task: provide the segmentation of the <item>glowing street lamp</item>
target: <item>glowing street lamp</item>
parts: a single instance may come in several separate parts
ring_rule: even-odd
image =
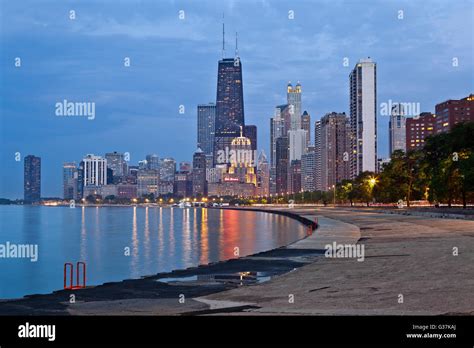
[[[370,177],[372,178],[369,178],[368,182],[370,187],[371,187],[372,190],[374,187],[377,183],[378,182],[376,178],[375,177]]]

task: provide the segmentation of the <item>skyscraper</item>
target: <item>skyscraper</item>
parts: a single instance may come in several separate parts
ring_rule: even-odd
[[[137,176],[137,193],[138,197],[142,197],[144,195],[152,194],[156,197],[158,194],[158,190],[160,179],[159,170],[155,169],[139,169]]]
[[[242,76],[242,64],[240,59],[236,54],[236,58],[224,58],[218,62],[218,68],[217,92],[216,103],[215,137],[214,146],[214,163],[217,164],[218,152],[230,147],[232,140],[240,135],[240,127],[245,127],[244,114],[243,85]]]
[[[193,157],[192,181],[193,193],[194,196],[203,196],[207,195],[206,170],[206,155],[199,147],[194,154]]]
[[[294,130],[301,129],[301,94],[302,90],[301,85],[298,81],[294,89],[290,81],[287,87],[287,104],[290,105],[291,123],[290,129]]]
[[[212,155],[213,152],[215,133],[216,105],[213,102],[208,104],[199,104],[197,108],[198,116],[197,133],[197,146],[207,155]]]
[[[351,162],[350,175],[352,179],[356,177],[363,171],[370,171],[375,172],[377,167],[377,117],[376,105],[377,101],[376,96],[376,63],[369,59],[361,59],[356,65],[350,75],[350,113],[351,135]]]
[[[276,167],[275,169],[276,173],[276,177],[275,179],[276,185],[275,189],[277,194],[286,194],[288,191],[288,171],[289,163],[288,159],[289,151],[288,152],[289,144],[288,137],[277,137],[276,146]]]
[[[321,121],[319,120],[320,121],[315,121],[315,133],[314,131],[315,137],[315,178],[314,176],[315,184],[315,190],[320,191],[322,190],[322,186],[321,171],[322,171],[321,164]]]
[[[161,181],[173,182],[174,180],[176,169],[176,161],[172,158],[165,158],[160,161],[160,177]]]
[[[69,200],[73,199],[77,199],[77,195],[78,183],[77,184],[78,176],[78,170],[75,162],[67,162],[63,164],[63,198]]]
[[[389,122],[389,155],[391,156],[395,150],[401,150],[406,153],[406,120],[403,105],[398,103],[393,105]]]
[[[314,146],[309,146],[307,152],[302,156],[301,165],[301,185],[303,190],[306,191],[311,192],[316,190],[315,185],[316,163],[316,154]]]
[[[276,167],[276,142],[279,137],[286,136],[287,132],[285,125],[285,121],[281,114],[281,109],[278,107],[276,107],[274,117],[270,119],[270,163],[271,167]]]
[[[27,203],[32,203],[40,201],[41,197],[41,158],[33,155],[29,155],[24,158],[24,201]]]
[[[301,160],[293,160],[290,164],[288,178],[289,176],[288,182],[289,186],[288,191],[291,193],[299,193],[301,190],[302,186],[301,177],[302,179],[301,166]]]
[[[321,118],[321,129],[320,133],[321,145],[321,184],[322,190],[326,191],[331,190],[332,186],[344,180],[349,178],[349,153],[350,129],[348,119],[345,113],[338,113],[332,112]]]
[[[252,151],[256,151],[257,149],[257,126],[255,125],[246,125],[244,128],[244,133],[243,131],[244,136],[250,139],[251,143],[251,149]]]
[[[101,186],[107,184],[107,160],[99,156],[96,156],[92,154],[88,154],[83,160],[84,164],[84,186]]]
[[[308,148],[310,146],[311,142],[311,118],[307,111],[304,111],[302,115],[301,116],[301,128],[306,131],[306,148]]]
[[[80,199],[84,198],[84,161],[81,161],[77,169],[77,195],[76,199]]]
[[[124,154],[122,153],[114,152],[112,153],[107,153],[105,154],[105,158],[107,161],[107,167],[113,170],[113,176],[118,178],[123,176],[127,174],[127,162],[125,161]]]
[[[154,154],[150,154],[146,156],[147,168],[147,169],[158,170],[159,170],[160,166],[160,160],[158,155]]]
[[[306,152],[306,136],[307,134],[305,130],[301,129],[292,130],[288,131],[289,145],[289,162],[296,160],[301,160],[302,155]]]
[[[269,196],[270,192],[270,169],[268,161],[265,152],[262,150],[259,155],[258,160],[257,180],[258,194],[265,197]]]

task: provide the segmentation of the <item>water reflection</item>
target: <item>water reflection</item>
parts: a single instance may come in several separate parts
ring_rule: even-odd
[[[132,235],[132,251],[130,256],[131,258],[131,273],[133,277],[137,277],[138,275],[138,249],[139,241],[138,237],[137,218],[137,208],[135,205],[133,208],[133,214]]]
[[[236,257],[234,248],[239,248],[239,255],[243,256],[286,245],[305,236],[307,230],[296,221],[283,216],[242,211],[198,208],[181,209],[177,208],[127,207],[84,207],[73,209],[58,207],[34,207],[6,206],[0,208],[2,219],[1,243],[5,241],[23,241],[27,243],[38,243],[40,256],[38,263],[20,260],[0,260],[0,267],[7,263],[7,272],[0,272],[0,297],[11,297],[34,293],[48,292],[62,288],[62,274],[64,262],[87,261],[88,284],[92,285],[185,268]],[[126,246],[130,252],[129,256],[124,255]]]

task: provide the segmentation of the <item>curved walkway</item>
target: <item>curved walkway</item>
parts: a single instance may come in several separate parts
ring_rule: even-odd
[[[279,276],[266,283],[232,290],[206,296],[202,300],[213,301],[215,307],[218,301],[230,301],[234,304],[244,303],[255,308],[245,311],[245,315],[281,315],[292,314],[325,315],[409,315],[474,314],[474,222],[426,217],[393,215],[369,211],[354,211],[350,209],[321,208],[311,209],[293,209],[300,214],[318,216],[322,232],[326,228],[336,235],[324,236],[329,242],[332,238],[341,242],[349,235],[347,226],[333,221],[358,226],[361,236],[358,243],[365,246],[365,260],[360,262],[353,258],[340,259],[320,257],[313,262],[292,272]],[[313,237],[299,242],[290,247],[310,246],[319,237],[317,232]],[[316,241],[313,247],[320,247]],[[352,240],[357,239],[356,232]]]

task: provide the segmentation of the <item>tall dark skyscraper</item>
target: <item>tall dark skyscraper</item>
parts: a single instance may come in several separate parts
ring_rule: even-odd
[[[244,136],[250,139],[251,143],[251,147],[252,151],[258,150],[257,149],[257,126],[253,125],[246,125],[244,128]]]
[[[40,201],[41,197],[41,158],[31,155],[27,155],[24,160],[24,198],[25,202],[30,203],[36,202]]]
[[[201,149],[207,155],[213,155],[214,140],[215,130],[216,106],[213,102],[208,104],[199,104],[197,108],[198,119],[197,130],[197,147]]]
[[[237,54],[235,58],[224,58],[218,62],[218,73],[217,88],[216,109],[215,132],[214,153],[215,163],[217,165],[218,151],[223,150],[225,151],[226,147],[230,148],[230,144],[232,139],[240,136],[240,126],[245,127],[244,114],[243,87],[242,74],[242,64]]]
[[[289,148],[289,144],[288,137],[279,137],[276,142],[276,194],[286,194],[288,191],[288,171],[289,163],[288,159],[289,154],[288,150]]]
[[[207,195],[206,174],[206,155],[199,147],[193,155],[192,183],[193,187],[193,196],[202,196]]]

